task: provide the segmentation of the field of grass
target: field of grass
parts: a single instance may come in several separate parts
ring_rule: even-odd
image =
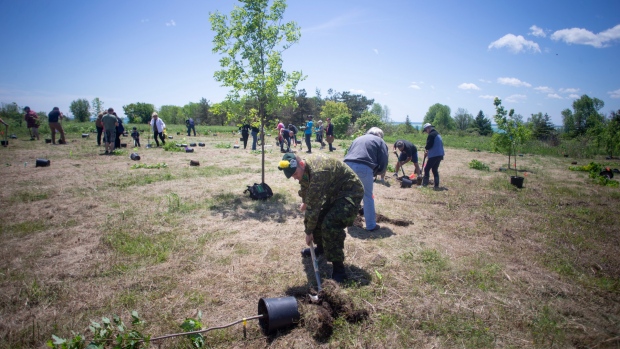
[[[265,148],[265,180],[275,192],[271,201],[253,202],[242,190],[261,179],[261,153],[233,147],[239,139],[230,129],[198,129],[199,137],[186,137],[182,126],[170,127],[171,142],[206,142],[193,153],[172,152],[159,148],[145,149],[146,133],[142,139],[143,148],[125,148],[113,156],[102,156],[93,133],[86,139],[78,123],[67,136],[69,144],[54,146],[21,136],[0,150],[0,175],[4,182],[0,200],[0,348],[42,348],[53,335],[70,339],[74,330],[89,337],[89,323],[118,314],[127,324],[134,309],[145,322],[138,329],[153,336],[181,332],[180,323],[201,313],[204,328],[223,325],[256,314],[258,300],[263,297],[295,296],[301,300],[315,285],[311,263],[298,253],[304,247],[303,216],[299,211],[298,183],[276,169],[281,155],[272,143]],[[374,188],[377,212],[389,218],[411,221],[409,227],[382,222],[382,229],[371,234],[358,226],[347,227],[345,266],[350,280],[342,290],[356,305],[370,312],[368,318],[357,323],[336,317],[331,337],[315,338],[304,323],[269,336],[263,335],[256,321],[249,321],[245,339],[242,324],[204,334],[207,348],[620,348],[620,189],[599,185],[585,173],[567,170],[573,160],[582,166],[593,160],[620,169],[619,161],[526,153],[518,159],[519,174],[526,177],[523,190],[509,185],[509,173],[497,171],[508,162],[506,156],[487,152],[486,138],[462,140],[445,137],[446,155],[440,167],[442,191],[400,187],[394,179]],[[154,348],[190,348],[186,338],[173,338],[150,344]],[[336,140],[337,151],[328,155],[342,160],[348,140]],[[136,167],[128,154],[135,151],[141,155],[141,165],[167,165]],[[331,266],[320,258],[321,276],[329,277]],[[37,157],[51,160],[51,167],[34,167]],[[421,146],[425,138],[419,134],[411,140]],[[200,167],[189,166],[190,159],[200,161]],[[395,139],[387,138],[390,149]],[[414,171],[408,163],[404,171]]]

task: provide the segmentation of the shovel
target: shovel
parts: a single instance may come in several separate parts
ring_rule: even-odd
[[[427,156],[426,152],[424,155],[423,162],[421,169],[420,174],[417,178],[417,185],[421,185],[423,180],[423,174],[424,170],[425,162]]]
[[[407,177],[404,171],[404,167],[402,164],[400,167],[402,171],[403,176],[396,179],[398,180],[402,180],[402,178],[408,178],[408,175]],[[395,156],[397,156],[397,162],[400,162],[399,157],[396,151],[394,151]]]
[[[312,242],[310,246],[310,251],[314,270],[316,279],[317,281],[317,293],[321,291],[321,281],[320,277],[318,264],[315,253],[314,247],[314,243]],[[318,295],[310,295],[310,297],[313,302],[317,302],[318,300]]]

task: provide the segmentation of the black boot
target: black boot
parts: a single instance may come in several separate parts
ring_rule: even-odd
[[[318,243],[315,248],[315,256],[317,256],[317,257],[324,254],[324,251],[322,245],[318,245]],[[310,248],[306,248],[301,251],[302,257],[311,257],[311,255]]]
[[[343,262],[332,262],[333,267],[332,278],[332,279],[338,283],[343,283],[347,278],[345,269],[344,264]]]

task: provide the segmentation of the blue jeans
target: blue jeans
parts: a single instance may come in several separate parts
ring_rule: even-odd
[[[255,131],[251,132],[252,138],[253,139],[252,144],[252,150],[256,150],[257,140],[257,138],[258,132],[253,132]]]
[[[362,183],[364,188],[364,194],[363,198],[364,208],[364,217],[366,224],[366,229],[370,230],[376,227],[376,220],[375,205],[373,197],[373,187],[374,179],[373,170],[368,166],[363,164],[347,161],[346,164],[355,172]]]

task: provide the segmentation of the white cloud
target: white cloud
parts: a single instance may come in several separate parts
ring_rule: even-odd
[[[549,93],[547,96],[547,98],[556,99],[564,99],[561,96],[555,93]]]
[[[458,86],[459,89],[468,90],[479,90],[481,89],[474,84],[472,83],[463,83]]]
[[[567,97],[569,98],[576,99],[580,98],[580,96],[576,94],[571,94]]]
[[[492,83],[492,81],[483,79],[477,79],[481,82],[488,83]]]
[[[545,86],[540,86],[533,89],[543,93],[554,93],[554,90],[552,88]]]
[[[480,95],[479,98],[486,99],[494,100],[497,96],[491,95]]]
[[[519,103],[519,102],[524,100],[527,99],[527,96],[519,94],[515,94],[507,97],[504,99],[508,102],[515,103]]]
[[[176,26],[176,22],[173,20],[169,21],[171,22],[166,22],[165,25],[168,26]]]
[[[497,48],[507,48],[514,53],[518,53],[523,52],[528,50],[540,53],[541,51],[538,44],[532,41],[528,41],[522,35],[516,36],[512,34],[507,34],[501,38],[491,43],[488,47],[488,49]]]
[[[416,90],[420,90],[422,88],[418,85],[420,85],[420,83],[412,82],[409,86],[409,88],[416,89]]]
[[[520,80],[516,78],[512,78],[502,77],[497,79],[498,84],[507,85],[518,87],[524,86],[525,87],[531,87],[531,84],[528,83]]]
[[[365,91],[361,89],[351,89],[348,91],[354,94],[365,94]]]
[[[543,29],[536,26],[537,25],[532,25],[530,28],[530,34],[528,35],[532,35],[538,37],[546,37],[546,35]]]
[[[376,48],[372,50],[376,53],[374,54],[379,54],[378,48],[377,50]]]
[[[560,88],[559,91],[561,93],[576,93],[580,90],[576,88]]]
[[[615,99],[617,98],[620,98],[620,89],[618,89],[614,91],[610,91],[607,93],[611,96],[610,97]]]
[[[572,44],[589,45],[598,48],[608,47],[612,41],[616,41],[620,39],[620,23],[614,27],[596,34],[588,30],[581,28],[574,28],[558,30],[551,35],[551,39],[557,41],[562,41],[568,44]]]

